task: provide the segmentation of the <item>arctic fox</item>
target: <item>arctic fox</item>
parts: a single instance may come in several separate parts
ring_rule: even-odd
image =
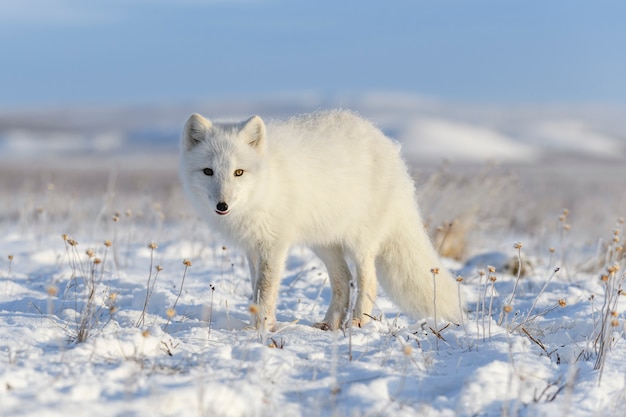
[[[332,292],[330,304],[323,321],[314,326],[328,331],[348,324],[362,325],[369,321],[377,291],[377,275],[384,290],[402,310],[414,316],[434,316],[457,322],[462,314],[455,282],[443,268],[424,228],[415,198],[414,185],[397,145],[369,122],[348,111],[326,111],[296,117],[286,121],[266,123],[256,115],[241,123],[214,123],[197,114],[191,115],[185,126],[181,141],[180,172],[184,190],[196,208],[212,227],[246,251],[253,285],[253,301],[258,308],[253,315],[253,323],[258,328],[275,329],[275,311],[280,281],[290,245],[303,244],[309,245],[324,263],[329,275]],[[351,285],[356,282],[357,292],[353,310],[349,312]],[[352,281],[352,275],[345,258],[351,259],[356,269],[356,281]],[[346,317],[354,319],[352,323],[345,323]]]

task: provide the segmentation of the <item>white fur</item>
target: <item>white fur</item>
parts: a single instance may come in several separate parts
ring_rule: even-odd
[[[212,226],[246,251],[252,276],[254,300],[260,311],[254,316],[256,327],[274,328],[276,302],[281,275],[289,246],[300,243],[309,245],[326,265],[332,286],[332,298],[323,323],[315,325],[327,329],[338,329],[346,316],[349,303],[351,274],[345,259],[350,257],[356,266],[358,293],[353,317],[358,325],[368,321],[376,294],[376,275],[389,296],[406,312],[415,315],[434,316],[432,267],[440,269],[436,284],[436,315],[456,322],[461,316],[455,282],[444,269],[424,229],[414,194],[414,184],[400,155],[399,147],[368,122],[350,112],[330,111],[300,116],[287,121],[266,124],[257,115],[242,123],[212,123],[197,114],[189,118],[182,137],[180,171],[184,188],[196,208]],[[222,216],[216,212],[217,203],[227,203],[228,213]],[[214,171],[211,177],[203,173],[205,167]],[[234,175],[237,169],[245,170],[242,176]]]

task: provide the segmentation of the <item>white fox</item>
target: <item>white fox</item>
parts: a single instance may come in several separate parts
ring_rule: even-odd
[[[276,329],[275,311],[280,281],[289,248],[295,244],[307,244],[319,256],[326,266],[332,289],[330,305],[322,322],[314,326],[326,330],[337,329],[346,324],[362,325],[369,321],[377,291],[377,274],[385,291],[402,310],[412,315],[436,316],[452,321],[460,320],[462,313],[455,282],[443,268],[424,228],[415,198],[414,185],[397,145],[369,122],[348,111],[327,111],[296,117],[286,121],[266,124],[257,115],[241,123],[214,123],[195,113],[186,122],[181,142],[180,171],[184,190],[196,208],[216,230],[246,251],[253,285],[253,301],[258,306],[252,320],[257,328]],[[352,276],[345,257],[352,259],[356,269],[357,296],[353,311],[349,311]],[[344,323],[349,312],[353,317],[353,323]],[[433,283],[433,267],[440,270]]]

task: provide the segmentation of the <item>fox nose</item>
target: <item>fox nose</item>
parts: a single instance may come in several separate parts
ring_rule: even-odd
[[[227,212],[229,207],[228,208],[228,204],[224,202],[218,202],[218,203],[216,206],[217,211],[220,212]]]

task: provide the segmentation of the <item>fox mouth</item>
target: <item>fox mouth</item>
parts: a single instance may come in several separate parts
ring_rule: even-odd
[[[231,211],[229,210],[223,211],[217,210],[214,211],[219,215],[224,216],[222,215],[226,215]]]

